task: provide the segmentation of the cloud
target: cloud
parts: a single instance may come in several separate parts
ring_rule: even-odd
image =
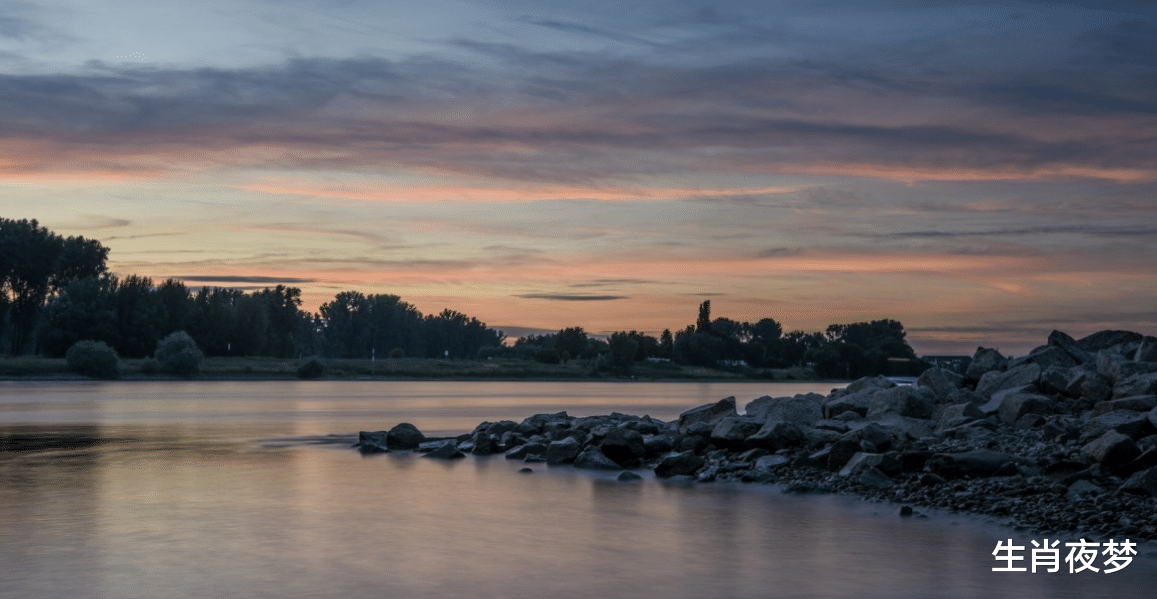
[[[260,276],[205,275],[179,275],[172,278],[184,281],[193,282],[216,283],[269,284],[291,284],[312,283],[317,281],[316,279]]]
[[[514,296],[525,299],[540,299],[556,301],[574,301],[578,302],[593,301],[608,301],[624,299],[629,299],[629,296],[613,295],[598,295],[576,294],[549,294],[541,293],[539,294],[520,294]]]
[[[1085,235],[1101,237],[1141,237],[1149,239],[1157,236],[1157,226],[1143,225],[1125,225],[1081,224],[1079,225],[1045,225],[968,231],[930,230],[897,231],[882,233],[858,234],[867,237],[908,238],[950,238],[973,237],[994,237],[1036,235]]]

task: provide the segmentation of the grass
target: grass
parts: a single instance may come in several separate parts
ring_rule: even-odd
[[[322,379],[486,379],[503,380],[536,379],[559,380],[749,380],[806,381],[817,380],[813,372],[807,369],[765,369],[735,368],[724,370],[664,363],[637,362],[629,377],[619,377],[609,374],[594,374],[588,360],[571,360],[566,364],[551,365],[525,360],[502,359],[480,360],[460,360],[409,358],[392,358],[374,361],[353,359],[325,360],[326,371]],[[210,357],[204,359],[198,379],[296,379],[301,360],[263,357]],[[81,380],[86,378],[69,371],[65,360],[30,356],[0,356],[0,379]],[[121,359],[121,378],[133,380],[165,380],[175,378],[165,374],[147,374],[141,371],[145,359]]]

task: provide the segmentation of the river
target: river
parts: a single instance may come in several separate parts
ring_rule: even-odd
[[[1058,573],[994,572],[993,549],[999,539],[1029,546],[1031,534],[965,515],[930,512],[926,518],[899,518],[894,505],[865,503],[849,497],[784,495],[774,486],[714,483],[680,486],[645,475],[639,483],[618,483],[611,474],[535,465],[531,474],[517,472],[524,465],[495,456],[447,463],[399,453],[363,457],[348,447],[358,430],[378,430],[409,421],[431,436],[467,432],[482,420],[521,419],[534,413],[564,411],[581,416],[616,411],[672,419],[689,408],[734,394],[740,406],[758,396],[830,391],[830,385],[805,383],[703,383],[288,381],[280,382],[0,382],[0,598],[389,597],[569,598],[960,597],[1074,598],[1148,596],[1157,572],[1153,545],[1145,545],[1129,566],[1115,573]]]

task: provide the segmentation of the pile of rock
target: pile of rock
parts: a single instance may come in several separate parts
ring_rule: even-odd
[[[1126,331],[1103,331],[1078,340],[1054,330],[1046,344],[1012,360],[991,349],[979,348],[964,375],[937,368],[926,371],[913,386],[899,386],[884,377],[864,378],[828,395],[812,394],[753,400],[740,415],[733,397],[690,410],[672,422],[616,413],[604,416],[572,417],[564,413],[535,415],[522,421],[485,422],[458,438],[427,440],[412,425],[402,424],[387,432],[362,433],[358,446],[362,452],[416,449],[431,457],[450,458],[503,453],[510,459],[606,470],[652,469],[659,478],[681,477],[702,482],[733,480],[782,483],[789,492],[853,492],[875,499],[991,514],[1042,532],[1066,530],[1157,539],[1152,514],[1157,513],[1157,339]]]

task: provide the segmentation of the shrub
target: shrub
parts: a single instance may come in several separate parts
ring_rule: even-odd
[[[160,372],[160,365],[156,359],[152,358],[147,358],[140,363],[140,371],[142,374],[151,375],[156,374]]]
[[[185,331],[176,331],[158,342],[156,353],[156,359],[162,371],[180,376],[192,376],[198,374],[203,355],[193,339]]]
[[[323,361],[316,357],[312,357],[300,364],[296,371],[297,377],[304,380],[317,379],[325,375],[326,367]]]
[[[388,356],[389,358],[398,359],[405,357],[405,351],[401,348],[395,348],[390,351]]]
[[[561,357],[558,351],[552,348],[540,349],[533,358],[538,362],[545,364],[559,364],[561,361]]]
[[[83,340],[75,343],[66,352],[66,360],[69,370],[92,378],[105,379],[115,379],[120,377],[119,361],[115,350],[102,341]]]

